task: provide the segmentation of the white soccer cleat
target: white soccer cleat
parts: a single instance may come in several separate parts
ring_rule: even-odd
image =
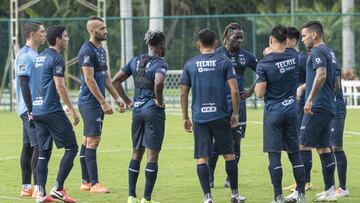
[[[333,202],[337,201],[336,193],[335,188],[335,186],[333,186],[326,191],[319,193],[313,201],[316,202],[328,202],[335,201]]]
[[[285,198],[285,203],[306,203],[306,201],[305,194],[303,193],[299,193],[299,192],[295,190],[294,192],[289,195]]]
[[[278,195],[275,200],[274,200],[269,203],[285,203],[285,201],[282,195]]]
[[[208,198],[203,200],[205,201],[202,203],[215,203],[215,202],[212,198]]]
[[[343,190],[340,186],[336,191],[336,197],[339,198],[345,197],[349,196],[349,190],[347,189]]]
[[[231,199],[231,203],[240,203],[245,202],[246,198],[245,197],[240,195],[241,194],[236,194],[238,195],[232,195]]]

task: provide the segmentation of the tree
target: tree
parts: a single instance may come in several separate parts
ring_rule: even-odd
[[[351,22],[352,16],[344,16],[342,20],[343,25],[342,26],[342,51],[343,61],[342,59],[344,72],[346,72],[353,69],[355,65],[355,47],[354,34],[352,29]],[[349,12],[353,11],[354,4],[354,0],[343,0],[341,1],[342,9],[342,13],[345,14]]]

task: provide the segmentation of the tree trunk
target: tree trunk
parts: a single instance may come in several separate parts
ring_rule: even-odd
[[[355,63],[355,47],[354,34],[351,25],[351,20],[352,16],[343,16],[342,40],[343,66],[344,72],[352,71],[354,69]],[[345,13],[352,12],[354,7],[354,0],[342,0],[341,3],[342,7],[342,11],[343,15]]]
[[[164,1],[162,0],[150,0],[149,15],[150,19],[149,22],[149,30],[156,30],[163,31],[164,23],[162,18],[160,18],[164,16]],[[154,18],[155,16],[155,20]]]

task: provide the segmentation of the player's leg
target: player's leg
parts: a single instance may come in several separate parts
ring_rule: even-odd
[[[34,188],[32,196],[34,198],[36,198],[37,192],[36,187],[37,189],[37,176],[36,169],[39,155],[39,151],[38,142],[36,134],[35,127],[34,126],[29,128],[29,134],[30,144],[33,150],[33,152],[31,158],[31,168],[33,176],[34,184]]]
[[[301,123],[299,130],[299,134],[300,152],[300,157],[304,165],[305,175],[305,181],[308,186],[308,188],[306,185],[306,190],[312,189],[311,183],[311,172],[313,163],[312,156],[312,148],[311,146],[305,146],[311,144],[312,146],[314,141],[312,134],[316,133],[317,134],[318,134],[317,130],[319,128],[308,130],[312,127],[311,123],[311,119],[312,117],[308,115],[304,115],[302,120]],[[306,139],[307,141],[306,145],[304,143]]]
[[[81,168],[82,179],[81,183],[80,190],[87,191],[89,191],[91,187],[90,179],[86,162],[86,155],[85,157],[86,149],[87,137],[85,136],[88,132],[86,131],[90,130],[87,128],[88,124],[88,121],[89,117],[87,113],[88,113],[88,109],[86,105],[79,105],[78,107],[84,124],[83,135],[84,135],[83,138],[82,144],[80,150],[79,156]]]
[[[214,186],[214,176],[215,170],[219,155],[218,154],[214,148],[215,144],[214,142],[213,144],[213,150],[211,155],[208,160],[208,164],[209,174],[210,187],[213,188]]]

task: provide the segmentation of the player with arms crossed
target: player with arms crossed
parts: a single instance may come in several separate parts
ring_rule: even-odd
[[[194,123],[194,157],[197,161],[197,173],[204,195],[204,203],[213,203],[210,185],[208,165],[208,159],[212,154],[213,138],[215,141],[215,150],[224,157],[226,164],[226,172],[230,180],[231,196],[231,203],[237,203],[245,201],[245,197],[240,195],[238,189],[238,170],[233,148],[233,140],[231,131],[231,127],[235,127],[238,125],[239,99],[238,89],[233,66],[230,60],[226,57],[220,54],[215,53],[215,49],[217,45],[216,35],[213,31],[206,29],[201,29],[197,35],[197,45],[201,54],[187,61],[184,68],[181,80],[181,105],[185,131],[192,133],[192,125],[188,113],[188,96],[191,87],[192,97],[192,119]],[[229,118],[225,89],[227,84],[230,88],[233,112]]]

